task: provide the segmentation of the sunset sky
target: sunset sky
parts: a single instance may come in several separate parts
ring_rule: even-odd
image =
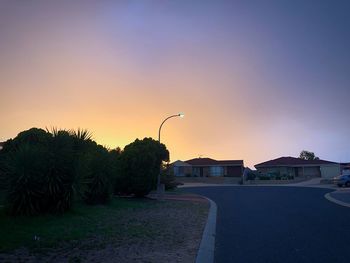
[[[179,159],[184,160],[200,156],[218,159],[244,159],[245,164],[251,167],[260,162],[283,156],[298,156],[302,149],[313,151],[320,158],[333,161],[350,161],[350,1],[283,1],[202,1],[176,0],[142,1],[26,1],[0,0],[0,141],[15,137],[19,132],[32,127],[85,128],[91,131],[96,142],[111,148],[122,147],[138,138],[151,137],[157,139],[159,124],[168,116],[182,111],[186,117],[170,119],[162,128],[162,141],[169,149],[172,161]]]

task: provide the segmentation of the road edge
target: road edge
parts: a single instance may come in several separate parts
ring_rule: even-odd
[[[214,261],[215,246],[216,226],[217,210],[217,206],[215,202],[208,198],[203,196],[203,197],[209,201],[210,205],[207,221],[202,237],[199,248],[196,258],[195,262],[198,263],[213,263]]]
[[[336,199],[332,197],[331,197],[330,193],[328,193],[323,196],[329,201],[339,205],[342,206],[350,208],[350,204],[347,203]],[[338,191],[333,191],[336,192]]]

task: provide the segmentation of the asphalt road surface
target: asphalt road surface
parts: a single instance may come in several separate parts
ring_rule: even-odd
[[[333,191],[328,189],[304,188],[299,187],[237,186],[225,186],[221,187],[209,187],[187,188],[182,191],[197,193],[215,201],[218,206],[215,259],[217,263],[263,262],[270,263],[278,262],[285,263],[291,262],[296,263],[301,262],[314,263],[318,262],[331,263],[342,262],[350,263],[350,208],[343,207],[328,201],[323,197],[325,193]]]

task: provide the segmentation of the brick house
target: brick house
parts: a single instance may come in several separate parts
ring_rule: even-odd
[[[244,167],[243,160],[216,160],[209,158],[196,158],[185,161],[181,161],[179,160],[171,164],[173,171],[175,176],[183,176],[206,177],[216,176],[233,177],[241,177],[243,173]]]
[[[290,157],[281,157],[276,159],[271,160],[261,163],[255,165],[255,167],[260,173],[265,174],[273,174],[279,176],[308,177],[314,177],[331,178],[340,174],[340,165],[339,163],[323,160],[306,160],[298,158]]]

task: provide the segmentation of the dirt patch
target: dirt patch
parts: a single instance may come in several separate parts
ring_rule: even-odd
[[[109,225],[115,229],[118,225],[118,231],[108,232],[97,235],[81,240],[72,240],[68,242],[62,242],[51,248],[40,248],[32,249],[22,248],[15,250],[10,253],[4,253],[0,255],[0,262],[126,262],[194,262],[196,256],[207,217],[209,204],[206,200],[197,197],[190,201],[169,200],[159,201],[154,201],[155,205],[147,208],[127,209],[119,218],[107,218],[102,224],[104,229]]]

